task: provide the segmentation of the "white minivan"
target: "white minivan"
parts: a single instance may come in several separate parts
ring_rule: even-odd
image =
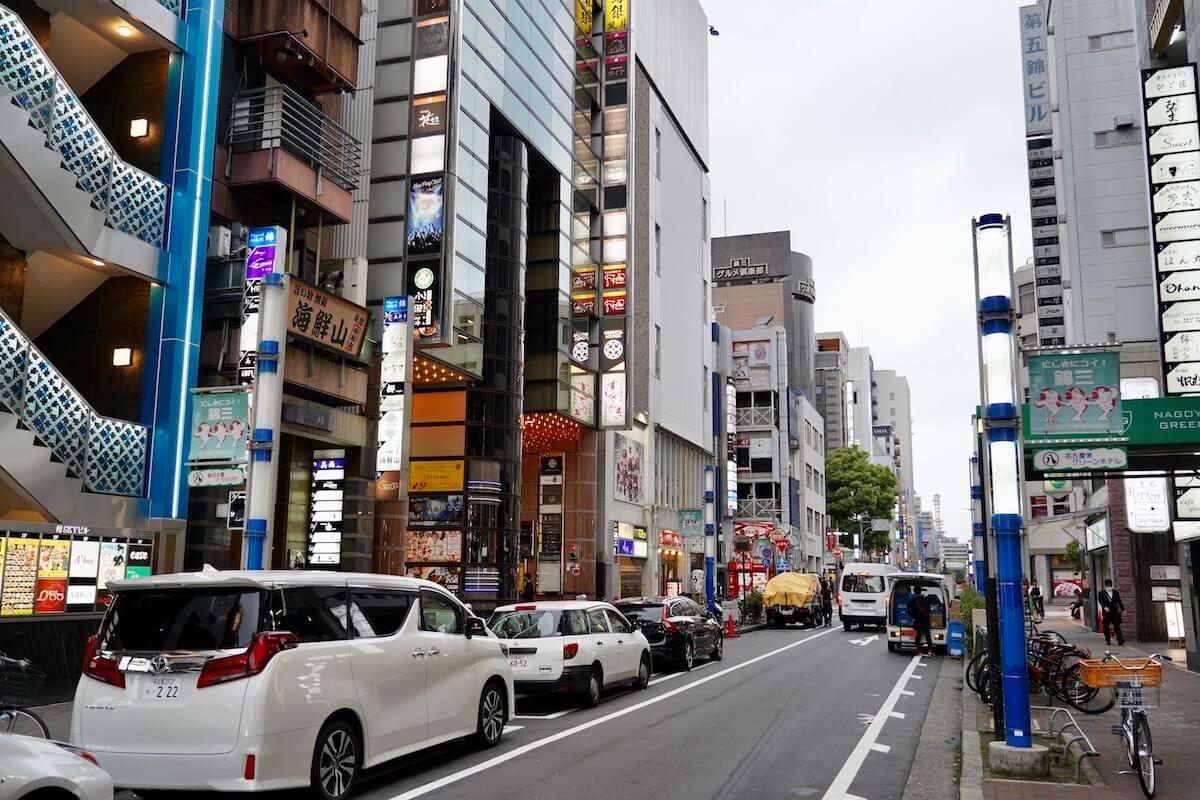
[[[207,790],[252,792],[308,786],[319,800],[339,800],[349,794],[361,771],[402,755],[460,737],[474,736],[483,747],[498,744],[515,707],[511,671],[501,642],[449,592],[429,581],[381,575],[310,571],[262,572],[208,570],[109,583],[116,594],[97,635],[89,642],[72,714],[71,741],[93,753],[118,786],[135,789],[144,797],[158,790]]]
[[[888,578],[900,572],[894,565],[883,563],[863,563],[855,562],[844,566],[838,598],[839,616],[845,631],[850,631],[854,624],[864,627],[869,625],[884,629],[887,623],[887,599],[890,586]]]

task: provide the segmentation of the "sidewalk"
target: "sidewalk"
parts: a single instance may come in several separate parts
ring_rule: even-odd
[[[1164,667],[1164,678],[1159,708],[1150,710],[1149,717],[1156,755],[1164,761],[1157,769],[1157,800],[1184,800],[1196,797],[1200,779],[1200,760],[1197,756],[1197,745],[1200,741],[1200,676],[1172,664]],[[985,800],[1100,800],[1142,797],[1137,775],[1117,775],[1117,770],[1126,768],[1123,742],[1111,732],[1111,726],[1119,723],[1119,710],[1115,707],[1104,714],[1092,716],[1074,712],[1074,717],[1100,754],[1100,758],[1087,760],[1093,786],[1005,780],[983,777],[982,796]],[[1107,649],[1118,655],[1138,656],[1167,650],[1147,650],[1145,644],[1107,647],[1102,635],[1091,632],[1070,620],[1051,617],[1040,628],[1059,632],[1072,643],[1089,649],[1099,658]],[[990,731],[992,718],[991,710],[979,702],[977,694],[968,690],[964,694],[964,743],[973,718],[975,731]],[[1034,705],[1064,705],[1039,694],[1030,697]]]

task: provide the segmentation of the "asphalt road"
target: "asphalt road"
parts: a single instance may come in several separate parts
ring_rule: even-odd
[[[518,714],[499,747],[481,752],[466,744],[449,746],[367,773],[355,794],[363,800],[414,800],[423,796],[440,800],[675,800],[792,800],[796,798],[884,800],[902,795],[936,679],[938,666],[918,657],[887,653],[883,635],[835,629],[760,631],[727,642],[724,662],[698,665],[691,673],[657,673],[648,691],[615,691],[595,709],[582,710],[560,703],[518,701]]]

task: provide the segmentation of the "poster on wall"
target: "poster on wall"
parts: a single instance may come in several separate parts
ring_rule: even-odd
[[[125,579],[139,579],[148,577],[152,574],[153,560],[153,543],[151,539],[135,538],[129,541],[127,547]]]
[[[414,496],[409,498],[409,525],[433,525],[451,523],[461,523],[463,508],[463,495],[459,494],[439,496]]]
[[[1099,352],[1070,355],[1032,356],[1028,358],[1031,409],[1030,430],[1034,436],[1093,433],[1119,435],[1124,429],[1120,393],[1120,353]]]
[[[760,341],[752,341],[747,343],[747,352],[750,367],[765,366],[769,366],[770,345],[769,341],[762,340]]]
[[[236,391],[196,391],[192,397],[191,434],[188,458],[190,462],[203,461],[245,462],[247,457],[246,442],[248,428],[249,398],[246,390]]]
[[[46,614],[61,613],[66,610],[66,593],[71,543],[69,534],[56,534],[43,534],[39,548],[37,585],[34,609],[34,614]]]
[[[452,592],[457,592],[460,585],[460,567],[456,566],[428,565],[406,565],[406,574],[410,577],[426,580],[437,583]]]
[[[644,499],[643,472],[643,444],[621,434],[615,434],[614,439],[614,486],[615,498],[622,501],[641,505]]]
[[[89,612],[94,609],[96,602],[96,585],[99,572],[100,536],[86,535],[76,536],[72,544],[68,574],[67,597],[67,612]]]
[[[462,531],[407,531],[405,537],[405,563],[459,563],[462,559]]]
[[[17,532],[8,532],[5,542],[3,564],[3,582],[0,588],[0,616],[25,616],[32,615],[35,603],[38,565],[37,558],[39,535],[35,533]]]
[[[1057,599],[1073,599],[1077,591],[1083,591],[1083,581],[1079,578],[1064,578],[1054,577],[1052,580],[1052,596]]]
[[[407,229],[407,251],[410,256],[437,254],[441,252],[444,229],[444,180],[442,176],[413,180],[409,193]]]

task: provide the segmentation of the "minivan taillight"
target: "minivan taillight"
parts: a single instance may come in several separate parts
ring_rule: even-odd
[[[198,679],[197,689],[246,678],[262,672],[274,655],[282,651],[294,648],[298,641],[296,635],[286,632],[264,632],[255,635],[247,649],[243,652],[233,656],[212,660],[205,664]]]
[[[89,639],[85,649],[83,661],[83,670],[84,674],[94,679],[119,688],[125,688],[125,676],[119,669],[116,661],[98,654],[98,635],[92,635]]]
[[[570,643],[568,644],[564,644],[563,649],[563,660],[569,660],[575,658],[578,653],[579,647],[578,643]]]

